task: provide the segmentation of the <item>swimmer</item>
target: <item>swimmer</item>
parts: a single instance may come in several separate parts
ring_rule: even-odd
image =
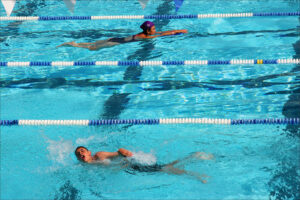
[[[142,172],[164,172],[169,174],[182,175],[187,175],[195,177],[203,183],[208,182],[203,178],[207,178],[208,176],[199,174],[194,172],[187,171],[176,167],[173,165],[179,164],[183,164],[183,162],[194,158],[202,160],[211,160],[215,157],[211,154],[207,154],[203,152],[196,152],[182,159],[173,161],[173,162],[166,164],[140,165],[142,164],[131,163],[127,162],[124,166],[131,170]],[[98,163],[109,164],[109,162],[104,162],[105,160],[114,158],[119,156],[128,157],[132,157],[133,153],[126,149],[122,148],[115,152],[97,152],[94,156],[87,148],[82,146],[78,146],[75,151],[76,156],[79,161],[92,164]]]
[[[173,30],[169,31],[157,32],[156,31],[154,23],[149,21],[145,21],[140,27],[143,31],[135,35],[123,38],[110,38],[105,40],[101,40],[91,43],[77,43],[73,41],[64,43],[56,47],[60,47],[64,46],[69,47],[74,47],[85,48],[91,50],[98,50],[102,48],[115,46],[116,45],[137,41],[145,39],[150,39],[163,36],[179,34],[187,33],[187,29],[179,30]]]

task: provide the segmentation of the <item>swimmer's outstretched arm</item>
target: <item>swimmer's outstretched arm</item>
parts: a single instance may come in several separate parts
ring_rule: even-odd
[[[160,35],[156,35],[150,36],[149,35],[145,36],[142,34],[137,34],[136,36],[137,40],[138,38],[145,39],[150,39],[163,36],[172,35],[179,33],[185,33],[189,32],[185,29],[181,30],[175,30],[167,31],[157,32],[155,33]]]
[[[174,35],[178,33],[187,33],[187,30],[183,29],[185,30],[176,30],[168,31],[158,32],[161,34],[158,35],[152,36],[148,36],[146,37],[150,39],[151,38],[162,37],[160,36]]]
[[[166,35],[172,35],[178,33],[185,33],[189,32],[185,29],[181,29],[183,30],[174,30],[168,31],[156,32],[158,33]]]
[[[133,156],[133,153],[128,150],[124,149],[125,148],[120,148],[118,151],[118,153],[122,155],[122,156],[129,157]]]
[[[94,155],[100,160],[103,160],[119,156],[120,155],[124,156],[125,157],[131,157],[133,155],[132,152],[129,151],[125,149],[121,148],[116,152],[98,152]]]

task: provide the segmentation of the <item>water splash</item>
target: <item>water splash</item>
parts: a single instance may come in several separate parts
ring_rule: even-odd
[[[48,145],[47,149],[49,153],[49,159],[59,164],[66,165],[71,162],[72,162],[72,159],[70,155],[74,150],[74,147],[71,140],[65,140],[62,138],[61,137],[59,141],[57,141],[46,138],[46,142],[50,145]]]
[[[154,165],[156,163],[157,159],[152,153],[145,153],[141,151],[137,152],[133,152],[133,156],[128,159],[130,162],[143,165]]]

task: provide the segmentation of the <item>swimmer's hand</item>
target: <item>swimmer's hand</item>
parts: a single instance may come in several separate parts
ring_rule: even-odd
[[[120,148],[118,151],[118,153],[125,157],[129,157],[133,156],[133,153],[128,150],[124,149],[125,148]]]
[[[180,30],[176,33],[188,33],[188,30],[184,29],[182,30]]]

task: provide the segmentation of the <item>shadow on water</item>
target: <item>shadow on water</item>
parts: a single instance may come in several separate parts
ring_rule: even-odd
[[[72,185],[70,181],[68,179],[65,184],[61,186],[59,190],[55,195],[54,200],[80,200],[81,198],[81,192],[74,187]]]
[[[100,114],[100,118],[118,118],[119,116],[126,107],[126,106],[129,101],[129,97],[130,93],[127,93],[121,94],[116,93],[109,97],[105,103],[103,108],[104,112]],[[154,42],[153,40],[149,40],[144,42],[140,49],[139,49],[131,55],[127,56],[127,60],[138,60],[138,61],[151,59],[151,53],[152,51],[155,47]],[[126,70],[123,77],[124,80],[129,81],[139,80],[142,73],[142,67],[138,66],[129,66]],[[174,9],[173,0],[165,0],[162,4],[158,6],[156,13],[154,13],[154,15],[159,14],[170,14]],[[156,20],[152,22],[154,22],[157,30],[160,30],[169,23],[169,20]],[[118,105],[118,106],[120,110],[116,113],[112,106],[114,101],[115,102],[122,103],[122,105]]]
[[[296,146],[292,159],[287,157],[286,155],[282,155],[282,159],[277,165],[277,169],[273,173],[273,177],[269,181],[270,193],[269,195],[271,199],[279,199],[277,200],[286,199],[300,199],[300,175],[299,170],[300,164],[299,157],[300,143],[299,145],[300,135],[300,126],[291,125],[287,125],[286,128],[285,134],[290,141],[295,142]],[[286,117],[291,118],[300,118],[300,84],[299,84],[290,89],[290,95],[287,101],[284,105],[282,110],[282,114]],[[295,52],[293,58],[298,59],[300,58],[300,39],[293,45]],[[300,66],[299,64],[294,68],[292,70],[293,73],[300,72]],[[300,82],[300,77],[299,75],[294,78]],[[287,152],[290,154],[291,152]],[[300,17],[299,20],[300,23]]]
[[[185,39],[188,38],[208,37],[221,36],[229,36],[244,35],[257,34],[261,34],[256,36],[257,37],[263,36],[262,33],[278,33],[291,32],[293,33],[280,34],[279,37],[295,37],[299,36],[299,28],[294,28],[296,29],[275,30],[260,30],[254,31],[250,30],[237,32],[231,32],[213,33],[196,33],[190,32],[187,36],[186,34]]]
[[[282,85],[299,84],[300,82],[300,81],[288,82],[266,82],[266,81],[274,79],[281,77],[289,77],[297,75],[298,74],[300,74],[296,72],[289,72],[287,73],[275,74],[257,77],[257,78],[246,79],[236,80],[212,80],[209,82],[204,82],[206,83],[216,85],[221,85],[223,86],[228,85],[232,86],[234,85],[238,85],[242,86],[246,88],[255,88],[268,87],[276,85]],[[292,92],[296,93],[298,91],[293,91],[287,90],[289,91],[283,91],[269,92],[265,94],[268,95],[285,93],[292,93]]]
[[[6,27],[7,31],[3,32],[1,35],[2,37],[13,36],[20,36],[28,38],[26,39],[35,38],[40,38],[42,34],[46,34],[47,37],[56,38],[62,37],[65,38],[70,38],[70,40],[86,38],[89,42],[95,42],[95,40],[99,40],[99,38],[104,37],[108,38],[113,37],[117,37],[115,38],[121,37],[119,36],[123,34],[126,36],[134,31],[133,30],[125,29],[103,29],[99,28],[95,29],[88,29],[72,31],[60,30],[35,31],[27,32],[17,33],[15,29],[11,29],[11,25],[7,26],[9,27]]]
[[[223,88],[219,88],[206,84],[199,82],[180,81],[172,80],[164,80],[144,81],[140,80],[118,81],[95,81],[94,79],[72,80],[68,80],[64,78],[27,78],[20,80],[0,80],[0,88],[11,88],[34,89],[46,89],[65,88],[78,87],[76,88],[89,87],[105,87],[114,89],[114,86],[122,86],[128,84],[134,84],[138,85],[144,83],[149,83],[153,85],[146,88],[140,88],[146,91],[161,91],[181,89],[196,87],[200,88],[204,88],[210,90],[223,90]],[[121,111],[125,108],[122,107],[130,100],[126,96],[130,93],[125,93],[123,94],[115,94],[110,97],[108,101],[106,101],[105,106],[109,107],[113,116],[118,116],[118,112],[114,111],[118,106]],[[111,115],[107,115],[107,117],[111,117]],[[115,105],[118,103],[119,105]]]
[[[114,116],[118,116],[122,113],[120,112],[125,109],[125,104],[126,106],[130,99],[129,96],[128,98],[129,93],[122,93],[118,94],[115,94],[109,97],[105,103],[104,104],[104,108],[110,112],[104,112],[103,117],[103,118],[112,119],[116,117]]]
[[[298,81],[298,85],[295,85],[291,90],[290,95],[288,100],[284,105],[282,112],[283,115],[290,118],[300,118],[300,75],[299,75],[297,76],[296,76],[295,80]],[[300,130],[299,128],[300,126],[294,126],[288,125],[287,128],[287,134],[288,134],[293,137],[296,137],[300,138]],[[300,59],[300,39],[293,45],[293,46],[296,53],[294,57],[294,59]],[[293,73],[298,72],[299,74],[300,70],[300,66],[299,64],[294,68],[292,70]],[[299,36],[300,37],[300,33]]]

